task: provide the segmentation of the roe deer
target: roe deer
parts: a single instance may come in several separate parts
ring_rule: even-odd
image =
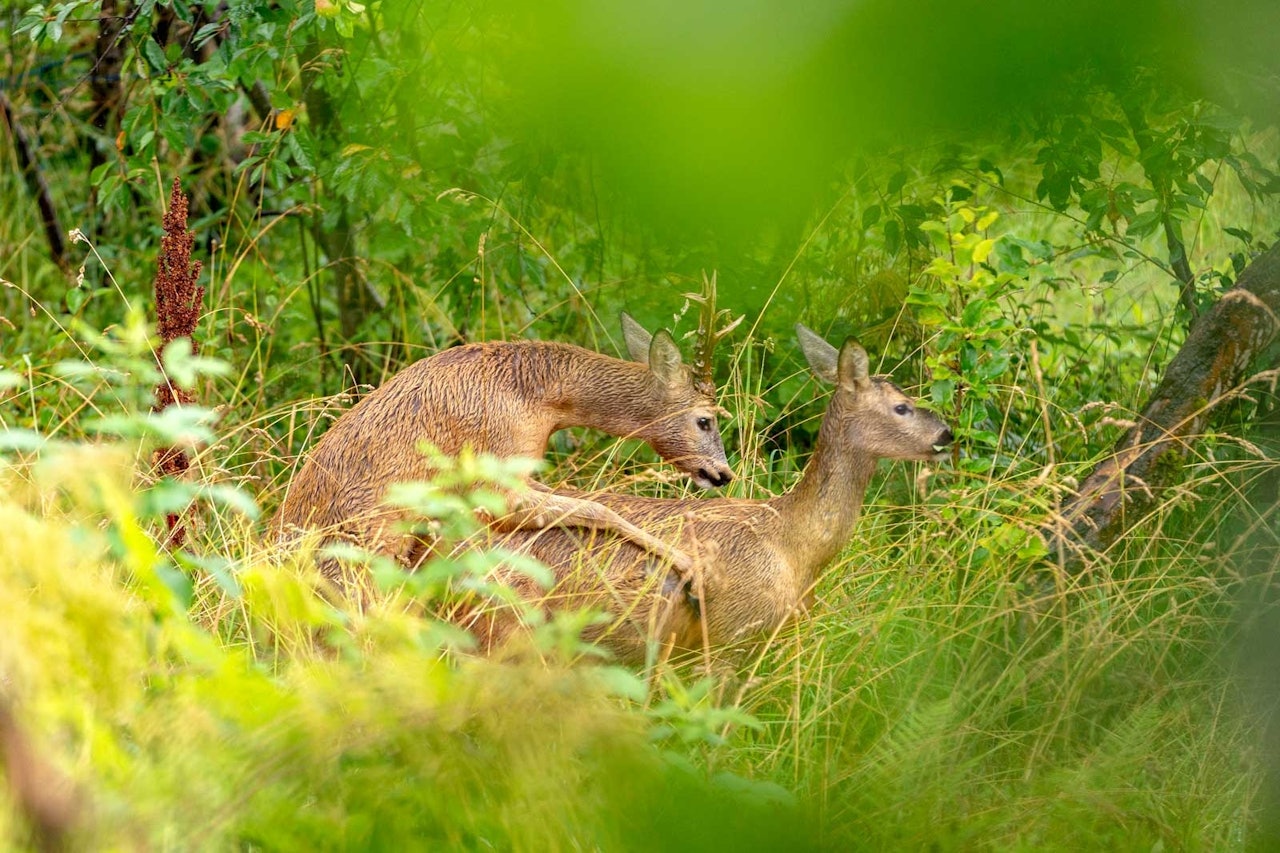
[[[452,348],[411,364],[336,420],[294,476],[272,526],[279,536],[306,528],[412,564],[422,540],[399,530],[405,512],[381,505],[388,486],[393,482],[430,479],[432,472],[418,445],[426,441],[445,454],[456,454],[465,446],[501,457],[543,457],[550,434],[569,425],[593,427],[618,436],[641,438],[705,489],[723,485],[733,479],[718,430],[710,356],[716,341],[730,330],[705,326],[693,371],[685,366],[673,338],[664,330],[652,336],[626,313],[621,316],[630,362],[566,344],[534,341],[476,343]],[[512,498],[511,515],[498,523],[512,530],[564,523],[611,530],[668,561],[682,574],[692,570],[692,558],[597,504],[531,484],[533,489]],[[337,567],[324,560],[321,570],[333,575]],[[714,323],[714,293],[703,304],[710,304]]]
[[[504,535],[501,544],[543,560],[555,572],[556,586],[547,594],[533,587],[527,577],[511,575],[502,578],[530,601],[545,596],[546,606],[558,609],[597,608],[614,617],[610,624],[591,628],[584,634],[627,664],[642,664],[651,641],[669,642],[679,650],[732,645],[770,634],[808,606],[819,573],[836,558],[851,535],[859,515],[865,489],[879,459],[941,460],[954,435],[936,414],[919,408],[892,381],[868,375],[868,356],[852,339],[838,351],[810,330],[797,325],[799,343],[816,377],[836,386],[824,418],[815,450],[798,483],[783,495],[764,501],[722,498],[694,502],[597,493],[592,498],[699,558],[689,598],[680,593],[680,585],[643,551],[604,533],[558,528]],[[483,648],[493,650],[515,627],[506,613],[491,611],[468,618]]]

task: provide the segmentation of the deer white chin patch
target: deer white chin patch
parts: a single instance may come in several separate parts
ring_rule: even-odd
[[[950,456],[950,446],[934,445],[933,447],[934,453],[931,459],[938,462],[947,460]]]

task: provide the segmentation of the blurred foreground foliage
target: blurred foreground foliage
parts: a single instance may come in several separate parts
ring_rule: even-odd
[[[313,567],[243,540],[240,554],[159,551],[153,539],[170,507],[155,494],[185,484],[169,481],[141,489],[134,460],[147,458],[145,445],[172,441],[162,415],[131,409],[129,388],[120,388],[119,410],[101,419],[123,438],[94,445],[60,441],[6,456],[0,519],[7,533],[0,549],[0,694],[31,742],[26,758],[41,767],[48,795],[68,798],[65,834],[78,847],[188,846],[335,849],[435,845],[537,849],[577,846],[696,849],[721,841],[746,850],[806,845],[813,839],[793,801],[780,789],[727,774],[712,779],[656,743],[664,736],[626,708],[645,688],[634,675],[607,667],[569,668],[551,644],[543,667],[452,658],[449,633],[412,603],[436,597],[419,589],[366,609],[335,598]],[[155,370],[146,366],[147,337],[127,332],[99,345],[98,370],[153,385]],[[208,504],[200,515],[240,529],[257,510],[251,497],[241,494]],[[18,787],[10,788],[0,815],[0,836],[8,846],[29,837]],[[449,531],[471,517],[471,506],[436,503],[435,515]],[[441,487],[483,490],[491,484],[477,474],[464,484],[452,470]],[[477,470],[507,487],[513,474],[483,459]],[[0,778],[32,773],[6,752]],[[696,731],[695,712],[679,715]],[[130,436],[144,436],[140,455]]]

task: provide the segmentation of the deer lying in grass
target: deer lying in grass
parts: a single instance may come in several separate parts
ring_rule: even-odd
[[[796,327],[801,346],[816,377],[836,386],[820,429],[817,446],[799,482],[787,493],[770,500],[716,499],[694,502],[602,494],[596,500],[700,558],[691,601],[680,593],[680,586],[642,550],[607,534],[562,528],[503,536],[503,545],[537,557],[553,569],[558,583],[546,594],[521,575],[502,578],[530,601],[545,596],[546,607],[560,609],[597,608],[615,617],[610,624],[587,630],[586,635],[628,664],[642,664],[652,641],[670,643],[680,651],[734,645],[770,634],[807,607],[820,572],[836,558],[850,537],[860,513],[863,496],[878,459],[939,460],[954,437],[938,415],[920,408],[889,380],[869,376],[867,353],[850,339],[839,352],[804,326]],[[511,633],[514,624],[502,613],[491,611],[471,621],[483,648],[493,649]]]
[[[624,335],[632,361],[621,360],[567,344],[533,341],[477,343],[449,349],[410,365],[343,414],[323,436],[294,477],[272,527],[280,537],[306,528],[412,565],[421,553],[421,540],[400,530],[405,512],[381,505],[389,484],[431,478],[432,468],[418,446],[425,441],[449,456],[467,447],[501,457],[543,457],[550,434],[568,426],[590,426],[618,436],[641,438],[705,489],[720,486],[733,479],[716,423],[718,410],[710,377],[712,348],[724,333],[705,325],[693,371],[686,367],[669,332],[651,335],[627,314],[622,315]],[[684,574],[692,569],[692,558],[596,503],[535,486],[512,500],[511,515],[498,523],[517,530],[564,523],[610,530],[667,561]],[[322,570],[331,575],[338,569],[331,561],[322,561]]]

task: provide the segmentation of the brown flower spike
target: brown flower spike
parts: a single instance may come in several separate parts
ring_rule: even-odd
[[[201,263],[190,259],[195,234],[187,230],[188,201],[181,189],[179,180],[174,178],[167,212],[162,218],[165,235],[162,239],[155,280],[155,297],[158,331],[161,341],[160,350],[178,338],[187,338],[193,354],[197,351],[194,334],[201,310],[205,289],[196,283],[202,268]],[[180,476],[186,471],[190,463],[185,451],[174,447],[163,447],[156,450],[153,460],[161,475]],[[163,372],[161,364],[162,378],[156,389],[156,400],[152,410],[158,412],[174,404],[189,404],[194,402],[194,395],[174,385]],[[169,530],[168,546],[179,547],[185,539],[185,529],[178,514],[170,514],[167,518]]]

